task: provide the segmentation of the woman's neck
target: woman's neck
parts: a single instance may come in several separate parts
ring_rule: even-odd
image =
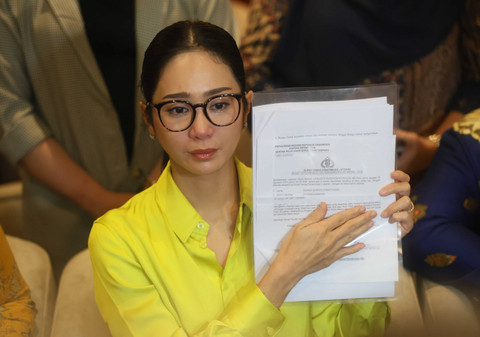
[[[189,174],[183,174],[172,167],[172,175],[177,185],[186,197],[204,220],[210,225],[207,237],[207,245],[215,254],[219,263],[223,268],[226,264],[231,243],[233,239],[239,207],[239,187],[237,171],[233,158],[225,167],[215,173],[208,175],[197,176]]]
[[[235,162],[232,157],[232,161],[226,165],[223,169],[208,175],[200,175],[185,174],[176,170],[172,166],[172,175],[175,182],[179,188],[192,205],[203,218],[212,225],[217,222],[219,217],[231,217],[232,207],[238,209],[239,201],[239,190],[238,179]]]

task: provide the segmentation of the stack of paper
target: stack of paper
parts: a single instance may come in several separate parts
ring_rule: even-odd
[[[264,104],[253,107],[253,141],[254,227],[255,267],[257,282],[262,278],[276,255],[283,238],[294,225],[302,220],[323,201],[327,203],[328,211],[327,216],[357,205],[364,205],[368,209],[376,210],[378,214],[395,200],[395,196],[380,197],[378,193],[381,187],[391,183],[390,173],[394,171],[395,161],[394,109],[385,96],[373,98],[335,101]],[[390,224],[378,215],[374,220],[374,227],[355,241],[366,243],[366,247],[358,253],[345,257],[327,268],[307,276],[290,292],[287,301],[299,301],[383,297],[394,296],[394,285],[398,278],[397,224]]]

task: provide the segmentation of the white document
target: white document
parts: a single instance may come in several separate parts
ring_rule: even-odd
[[[393,106],[387,103],[386,97],[341,101],[266,104],[253,107],[254,237],[254,247],[255,269],[257,280],[261,279],[275,257],[284,237],[293,226],[302,220],[323,201],[327,203],[328,210],[327,217],[342,210],[358,205],[363,205],[368,209],[376,210],[378,214],[395,200],[395,196],[380,197],[378,193],[381,187],[391,183],[390,173],[394,170],[395,154],[395,137],[393,133]],[[336,262],[329,267],[303,278],[287,297],[287,301],[321,300],[355,298],[389,297],[394,295],[394,282],[398,280],[397,224],[390,224],[378,215],[374,220],[375,226],[355,241],[366,243],[366,248],[355,254],[346,257]]]

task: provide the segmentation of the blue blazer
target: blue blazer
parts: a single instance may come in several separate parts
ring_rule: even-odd
[[[426,175],[412,193],[412,199],[415,203],[414,228],[403,240],[403,249],[404,265],[420,274],[437,282],[461,287],[466,286],[479,288],[480,284],[480,108],[467,115],[450,130],[443,135],[440,146]]]

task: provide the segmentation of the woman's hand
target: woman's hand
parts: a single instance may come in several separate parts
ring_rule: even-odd
[[[296,225],[287,235],[283,241],[279,252],[264,278],[259,282],[259,287],[268,299],[277,307],[281,305],[290,291],[304,276],[325,268],[344,256],[354,254],[366,246],[362,243],[356,243],[346,247],[345,246],[374,225],[372,220],[376,215],[376,211],[366,211],[364,206],[358,206],[338,213],[326,218],[327,208],[326,203],[321,203],[307,218]]]
[[[414,207],[412,202],[409,197],[411,188],[409,183],[410,177],[404,172],[397,170],[390,175],[396,181],[387,185],[380,189],[379,194],[382,196],[386,196],[394,194],[396,195],[396,201],[390,205],[381,213],[381,217],[388,218],[390,223],[399,222],[402,232],[401,237],[404,237],[413,227],[413,215]]]
[[[278,254],[264,277],[258,285],[267,298],[278,308],[283,302],[290,291],[304,276],[325,268],[341,258],[355,253],[366,246],[362,243],[355,243],[349,246],[345,246],[356,238],[370,229],[374,224],[372,220],[376,217],[376,211],[366,211],[364,206],[358,206],[335,214],[325,219],[327,205],[322,202],[307,218],[296,225],[287,235],[282,243]],[[409,176],[401,171],[395,171],[390,175],[395,182],[383,187],[379,192],[380,196],[396,195],[397,200],[382,211],[381,216],[389,219],[390,223],[398,222],[402,230],[402,237],[413,228],[413,205],[409,197],[410,191]]]

